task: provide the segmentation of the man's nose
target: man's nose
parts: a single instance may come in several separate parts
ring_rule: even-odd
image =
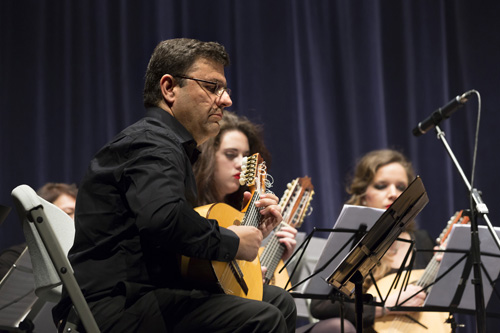
[[[217,98],[216,102],[217,106],[222,108],[229,107],[232,105],[232,100],[230,96],[227,91],[224,91],[221,96]]]

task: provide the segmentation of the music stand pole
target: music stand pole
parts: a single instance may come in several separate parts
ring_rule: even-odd
[[[353,276],[351,280],[355,285],[355,308],[356,328],[356,332],[359,333],[363,332],[363,289],[362,291],[363,278],[361,274],[357,271]]]
[[[464,173],[445,138],[445,134],[437,124],[435,128],[438,140],[442,142],[454,164],[461,176],[472,198],[475,203],[475,207],[471,207],[471,247],[470,254],[473,260],[473,266],[474,276],[472,280],[475,292],[476,316],[476,327],[478,333],[482,333],[486,332],[486,316],[483,286],[482,282],[480,249],[477,218],[480,213],[486,221],[490,232],[500,250],[500,242],[487,216],[488,210],[486,206],[481,199],[478,191],[472,188]]]
[[[437,135],[438,140],[441,140],[454,164],[461,176],[468,190],[471,194],[476,206],[474,210],[480,213],[485,220],[489,231],[500,251],[500,240],[495,231],[489,219],[488,215],[488,208],[482,200],[480,195],[477,189],[472,189],[470,184],[468,180],[453,153],[445,138],[445,134],[437,124],[435,128]]]

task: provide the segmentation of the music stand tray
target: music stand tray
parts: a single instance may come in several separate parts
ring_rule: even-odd
[[[449,308],[451,305],[459,284],[465,264],[465,259],[457,264],[460,259],[464,257],[464,252],[469,254],[471,243],[471,236],[470,225],[455,225],[450,233],[448,243],[441,262],[437,277],[439,279],[430,291],[423,306],[435,306]],[[500,255],[500,252],[486,226],[478,226],[479,236],[481,247],[481,261],[489,276],[494,280],[499,276],[500,270],[500,262],[499,258],[486,254]],[[471,282],[473,278],[471,272],[458,306],[458,310],[475,310],[474,287]],[[488,280],[486,274],[482,274],[482,280],[485,304],[487,305],[493,291],[493,287]],[[495,226],[495,231],[500,237],[500,228]],[[446,252],[450,250],[457,250],[462,252]],[[457,265],[448,272],[447,272],[453,265]]]
[[[364,280],[369,273],[380,260],[408,223],[413,220],[429,201],[428,197],[422,182],[421,178],[417,176],[409,186],[380,217],[368,232],[349,253],[326,281],[351,299],[354,298],[355,286],[360,280]]]

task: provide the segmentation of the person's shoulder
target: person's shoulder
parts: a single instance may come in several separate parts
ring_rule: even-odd
[[[127,150],[133,150],[134,148],[145,149],[181,147],[180,142],[175,132],[166,124],[158,119],[145,116],[133,124],[127,127],[114,137],[107,145],[110,149],[119,149],[125,146]]]

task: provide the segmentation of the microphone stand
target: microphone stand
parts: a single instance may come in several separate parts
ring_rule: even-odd
[[[480,214],[485,220],[489,230],[498,248],[500,249],[500,241],[487,215],[488,213],[488,209],[486,205],[482,200],[478,190],[472,188],[464,173],[445,138],[445,134],[437,124],[435,128],[437,135],[437,139],[441,140],[462,178],[475,204],[471,209],[471,247],[470,254],[472,257],[473,263],[474,277],[471,282],[474,286],[475,293],[476,315],[476,327],[478,333],[482,333],[486,332],[486,316],[483,286],[482,281],[480,247],[477,218]]]

